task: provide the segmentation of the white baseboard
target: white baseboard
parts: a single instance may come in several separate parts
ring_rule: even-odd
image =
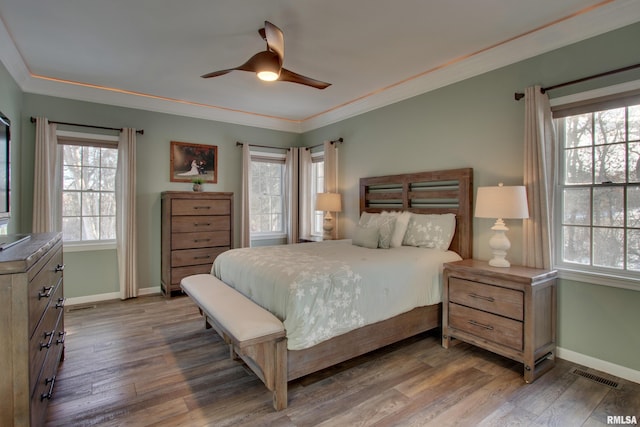
[[[110,293],[98,294],[79,297],[75,297],[67,298],[65,302],[65,306],[70,306],[83,304],[87,304],[111,300],[120,299],[120,292],[112,292]],[[160,286],[151,287],[138,289],[138,296],[142,296],[156,294],[160,294],[161,290]]]
[[[557,346],[557,357],[572,362],[594,369],[634,382],[640,383],[640,371],[635,370],[619,365],[589,356],[566,349]]]

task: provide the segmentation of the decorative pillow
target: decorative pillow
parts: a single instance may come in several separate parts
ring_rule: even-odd
[[[383,211],[382,214],[383,216],[387,215],[395,217],[396,221],[394,226],[393,233],[391,238],[390,247],[393,248],[402,246],[403,241],[411,216],[411,212],[407,211],[397,212],[399,211],[391,212]]]
[[[355,233],[352,239],[352,244],[363,247],[374,249],[378,248],[379,233],[378,228],[374,226],[370,227],[364,227],[357,224]]]
[[[441,250],[448,250],[455,231],[455,214],[443,214],[439,215],[433,214],[412,214],[403,241],[403,245],[431,248],[435,248]]]
[[[390,247],[392,235],[394,230],[394,226],[396,221],[396,217],[389,215],[383,215],[374,213],[362,212],[358,225],[364,227],[374,227],[378,229],[379,236],[378,247],[386,249]]]

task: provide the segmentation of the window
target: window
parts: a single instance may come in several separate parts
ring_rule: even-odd
[[[116,208],[115,185],[118,151],[117,147],[98,141],[93,141],[58,138],[62,146],[62,223],[63,241],[68,242],[87,242],[114,241],[116,237]]]
[[[311,230],[311,234],[314,236],[323,236],[323,220],[324,212],[315,210],[315,194],[324,192],[324,160],[321,152],[320,155],[314,157],[312,154],[312,174],[311,185],[312,187],[311,192],[314,201],[313,218]]]
[[[252,236],[260,235],[269,236],[285,234],[284,211],[284,155],[261,153],[258,155],[252,155],[251,166],[250,220],[250,231]]]
[[[558,184],[559,212],[557,236],[557,266],[575,270],[638,279],[640,271],[640,100],[636,97],[617,105],[598,103],[581,107],[582,111],[554,114],[561,117],[555,119],[558,137],[559,159],[559,177]]]

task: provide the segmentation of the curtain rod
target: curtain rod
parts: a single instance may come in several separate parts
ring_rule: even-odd
[[[283,147],[279,147],[263,145],[253,144],[248,144],[248,145],[256,147],[266,148],[273,149],[289,150],[289,148]],[[337,143],[341,143],[345,140],[341,137],[340,138],[330,141],[329,142],[333,144]],[[311,147],[305,147],[306,151],[307,150],[322,146],[324,144],[318,144]],[[244,142],[237,141],[235,146],[241,146],[245,144]]]
[[[100,126],[81,124],[67,122],[53,121],[49,120],[49,123],[59,124],[66,125],[81,127],[93,128],[97,129],[112,130],[121,131],[124,129],[122,128],[117,128]],[[144,134],[144,130],[142,129],[140,130],[136,130],[136,133],[143,135]],[[34,117],[30,117],[31,124],[36,122],[36,118]]]
[[[250,144],[238,141],[236,142],[236,146],[241,146],[245,144],[246,144],[250,146],[264,148],[273,149],[277,149],[289,151],[289,148],[287,147],[279,147],[263,145],[255,144]]]
[[[345,140],[341,137],[335,140],[329,141],[332,144],[341,143]],[[309,147],[304,148],[307,150],[308,150],[322,146],[324,144],[317,144],[316,145]]]
[[[609,71],[585,77],[571,81],[550,86],[545,88],[541,88],[541,93],[545,93],[547,91],[579,83],[593,79],[603,77],[638,68],[640,68],[640,63],[632,65]],[[517,102],[524,97],[524,93],[516,92],[514,94],[514,98]]]

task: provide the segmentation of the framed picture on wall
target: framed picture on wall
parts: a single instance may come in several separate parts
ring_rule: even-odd
[[[191,182],[195,179],[200,179],[205,183],[217,183],[217,161],[218,157],[217,150],[217,146],[171,141],[170,154],[170,178],[171,182]]]

